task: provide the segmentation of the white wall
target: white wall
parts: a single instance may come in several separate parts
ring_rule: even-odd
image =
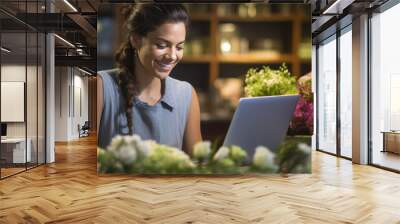
[[[55,108],[55,122],[56,126],[55,141],[67,141],[79,138],[78,128],[78,124],[83,125],[88,119],[88,78],[83,76],[84,74],[75,68],[69,67],[56,67],[56,75]]]
[[[84,74],[79,71],[80,70],[74,69],[74,80],[73,84],[74,88],[73,94],[75,95],[73,96],[74,102],[74,107],[72,111],[73,118],[72,122],[72,135],[74,136],[78,136],[78,130],[77,128],[78,124],[83,125],[85,121],[88,121],[88,78],[83,76]]]
[[[1,66],[2,81],[11,81],[26,82],[26,106],[23,106],[22,113],[26,112],[27,118],[25,122],[7,122],[7,137],[12,138],[24,138],[26,133],[27,138],[30,139],[30,144],[32,159],[34,163],[38,157],[40,163],[44,163],[44,153],[45,148],[44,135],[45,134],[44,127],[45,122],[44,119],[44,87],[43,89],[44,84],[43,80],[44,76],[41,66],[36,67],[36,63],[34,66],[30,65],[26,67],[24,62],[23,64],[15,62],[16,63],[6,63]],[[2,111],[11,110],[10,108],[1,108]],[[27,82],[25,79],[27,76]],[[7,97],[6,95],[1,97]]]
[[[68,102],[69,98],[68,93],[69,82],[68,69],[67,67],[56,67],[55,70],[55,127],[55,141],[68,141],[68,115],[69,117],[68,110],[69,106]]]
[[[3,64],[1,67],[1,81],[11,81],[26,82],[25,78],[26,72],[25,64],[21,65],[22,64]],[[11,122],[7,124],[7,137],[25,137],[25,122]],[[28,64],[27,68],[28,74],[36,73],[36,67],[30,66]],[[36,97],[36,88],[33,93],[28,91],[27,97]],[[36,113],[34,119],[28,112],[28,121],[36,119]],[[32,99],[27,99],[27,103],[33,101]],[[1,110],[7,110],[7,108],[1,108]],[[29,128],[33,125],[28,125]],[[33,90],[32,88],[27,90]],[[36,85],[36,82],[33,84]]]
[[[24,65],[16,64],[3,64],[1,67],[1,80],[4,81],[18,81],[25,82],[25,73],[26,75],[25,67],[25,63]],[[10,137],[25,137],[25,123],[23,122],[13,122],[11,123],[7,123],[7,136]],[[1,110],[7,110],[7,108],[1,108]],[[28,70],[30,69],[28,66]]]

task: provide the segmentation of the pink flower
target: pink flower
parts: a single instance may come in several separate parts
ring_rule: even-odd
[[[307,134],[311,134],[313,130],[313,106],[312,102],[307,101],[303,96],[301,96],[296,106],[295,110],[290,127],[292,132],[294,132],[298,134],[306,134],[303,132],[307,132]]]

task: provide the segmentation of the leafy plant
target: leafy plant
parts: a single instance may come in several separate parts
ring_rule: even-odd
[[[295,142],[284,146],[283,148],[279,150],[277,155],[265,147],[261,146],[257,147],[250,166],[242,166],[247,157],[247,151],[238,146],[233,145],[229,147],[223,146],[216,150],[212,150],[210,142],[206,141],[200,142],[195,145],[192,158],[184,152],[176,148],[165,145],[159,144],[154,141],[142,141],[138,135],[132,136],[116,136],[106,150],[98,147],[98,171],[101,173],[123,173],[146,174],[241,174],[249,172],[271,173],[282,172],[295,172],[304,170],[303,166],[307,165],[306,160],[309,155],[309,148],[306,144],[300,145]]]
[[[295,94],[299,93],[296,87],[296,79],[291,74],[288,70],[285,64],[282,64],[278,70],[272,69],[268,66],[264,66],[260,69],[252,68],[249,69],[246,75],[245,82],[245,95],[250,97],[261,96],[282,95]]]
[[[277,157],[277,161],[280,173],[311,173],[311,149],[309,145],[307,137],[302,137],[305,139],[300,140],[299,137],[295,138],[288,137],[285,142],[281,144]]]

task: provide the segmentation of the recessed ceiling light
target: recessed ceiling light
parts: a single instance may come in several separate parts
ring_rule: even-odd
[[[74,45],[70,42],[60,36],[56,34],[53,35],[56,37],[66,44],[73,48],[75,48],[75,45]]]
[[[65,4],[67,4],[74,12],[78,12],[78,10],[69,2],[67,1],[69,0],[63,0]]]
[[[88,75],[93,75],[87,71],[82,69],[78,67],[78,71],[79,70],[84,73]]]
[[[7,53],[10,53],[12,51],[4,47],[1,47],[1,49],[0,47],[1,51],[3,51]]]
[[[353,3],[356,0],[337,0],[331,4],[327,9],[326,8],[322,14],[326,15],[331,14],[342,14],[344,9]]]

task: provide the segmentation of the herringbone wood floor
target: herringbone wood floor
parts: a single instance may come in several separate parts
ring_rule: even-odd
[[[57,144],[56,163],[40,167],[7,179],[0,181],[0,223],[173,223],[335,223],[400,223],[400,175],[368,166],[351,165],[351,162],[318,152],[313,153],[313,175],[268,176],[216,177],[160,177],[96,176],[96,156],[95,139],[92,137],[68,144]]]

